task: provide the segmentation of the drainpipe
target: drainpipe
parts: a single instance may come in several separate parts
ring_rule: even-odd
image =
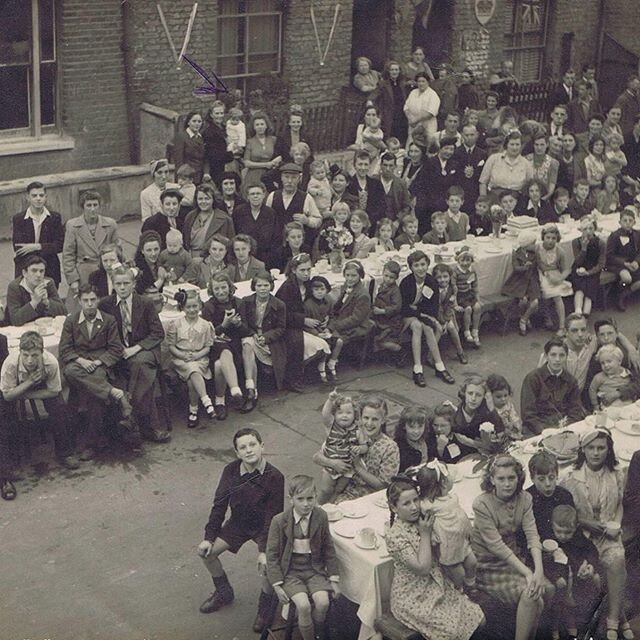
[[[598,26],[599,24],[598,39],[597,55],[596,66],[599,71],[601,65],[603,48],[604,43],[605,29],[606,16],[605,9],[605,4],[606,0],[600,0],[599,4],[598,13]]]
[[[139,151],[140,147],[138,122],[139,118],[135,88],[133,80],[134,74],[134,54],[133,39],[134,33],[132,0],[125,0],[121,2],[122,34],[121,49],[123,53],[125,89],[125,94],[127,117],[130,162],[135,165],[140,163]]]

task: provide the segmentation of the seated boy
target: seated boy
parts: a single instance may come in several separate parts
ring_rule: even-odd
[[[447,220],[447,228],[449,235],[450,241],[462,241],[466,239],[470,227],[469,216],[461,210],[464,200],[464,191],[461,187],[454,185],[449,188],[447,194],[447,201],[448,208],[445,213]]]
[[[586,179],[582,178],[575,181],[573,189],[573,195],[568,204],[566,211],[574,220],[578,220],[586,215],[590,214],[595,207],[595,200],[590,194],[590,188],[589,183]]]
[[[558,473],[559,469],[557,459],[545,450],[536,452],[530,459],[528,465],[530,476],[533,483],[527,490],[531,495],[533,500],[533,510],[539,535],[541,541],[553,538],[552,519],[552,511],[559,505],[574,505],[572,494],[566,489],[557,485]]]
[[[435,244],[433,245],[446,244],[449,240],[449,234],[447,230],[447,217],[442,211],[436,211],[431,216],[431,230],[423,235],[422,242],[426,244]]]
[[[5,413],[11,423],[18,423],[18,413],[16,402],[21,399],[41,400],[47,412],[54,439],[55,453],[61,465],[70,470],[79,469],[79,463],[72,454],[72,449],[66,429],[65,408],[61,395],[61,379],[58,361],[52,354],[45,350],[41,335],[36,331],[27,331],[20,336],[19,350],[9,354],[2,366],[0,377],[0,388],[3,398]]]
[[[617,275],[619,279],[619,289],[618,306],[621,311],[626,311],[626,299],[631,292],[640,289],[640,231],[634,229],[636,214],[634,206],[627,206],[620,213],[620,227],[611,233],[606,244],[606,270]]]
[[[202,613],[213,613],[234,600],[234,593],[218,556],[229,550],[235,554],[250,539],[258,545],[258,564],[262,579],[262,589],[259,600],[258,611],[254,624],[254,631],[261,632],[267,621],[270,605],[271,586],[266,575],[267,560],[266,555],[267,538],[271,519],[283,510],[284,498],[284,478],[281,472],[265,460],[262,436],[253,428],[242,428],[233,436],[233,444],[238,460],[230,463],[224,468],[215,492],[215,498],[205,530],[205,536],[197,550],[212,577],[215,589],[199,608]],[[228,508],[231,513],[225,520]]]
[[[415,215],[409,214],[404,216],[401,223],[402,228],[402,232],[398,234],[394,240],[394,244],[397,249],[399,249],[404,245],[408,245],[413,248],[416,243],[420,242],[420,238],[418,231],[419,222]]]
[[[586,537],[581,529],[577,529],[577,511],[572,505],[559,505],[553,510],[552,519],[554,538],[568,559],[568,563],[572,574],[572,599],[574,606],[573,610],[567,612],[565,619],[568,633],[570,637],[577,637],[577,627],[588,623],[599,601],[602,585],[600,564],[598,551],[593,542]]]
[[[281,603],[286,604],[291,599],[297,607],[300,634],[303,640],[312,640],[325,637],[323,629],[329,605],[329,594],[332,590],[335,596],[339,596],[339,569],[326,512],[316,505],[316,490],[313,479],[306,475],[297,475],[290,480],[289,495],[292,505],[290,509],[273,517],[269,531],[267,549],[267,575]],[[309,599],[313,599],[313,610]]]
[[[469,216],[470,226],[470,233],[475,236],[488,236],[492,231],[492,225],[490,215],[490,200],[489,196],[479,196],[474,205],[475,212]],[[514,209],[515,207],[515,198],[514,200]],[[511,208],[511,213],[514,211]]]

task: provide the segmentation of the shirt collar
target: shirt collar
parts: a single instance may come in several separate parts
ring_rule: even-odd
[[[303,516],[297,513],[294,508],[293,512],[294,520],[295,524],[298,524],[303,518],[307,518],[308,521],[311,518],[308,516]]]
[[[98,321],[102,322],[103,318],[100,310],[97,310],[97,313],[94,319],[91,323]],[[79,320],[79,324],[81,324],[84,322],[89,322],[86,318],[83,311],[80,311]]]
[[[122,301],[125,301],[131,307],[133,295],[132,294],[127,298],[122,298],[118,295],[116,293],[116,303],[117,307]]]
[[[26,281],[26,279],[27,278],[23,277],[20,282],[20,286],[26,290],[27,292],[32,293],[33,290],[29,287]]]
[[[37,220],[41,222],[42,221],[46,218],[50,216],[50,214],[49,210],[45,207],[43,208],[43,212],[40,217],[38,215]],[[31,207],[30,207],[26,210],[25,214],[24,219],[29,219],[36,220],[36,216],[33,215]]]
[[[262,457],[259,464],[256,468],[260,475],[263,475],[265,470],[266,464],[266,460]],[[240,467],[240,476],[252,473],[251,469],[248,469],[244,462],[241,462]]]
[[[546,365],[545,363],[546,377],[561,378],[564,376],[566,370],[567,369],[563,368],[560,373],[555,373],[551,371],[547,363]]]

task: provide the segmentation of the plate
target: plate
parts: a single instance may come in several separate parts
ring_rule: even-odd
[[[346,503],[342,503],[340,508],[346,518],[358,519],[364,517],[369,513],[369,509],[365,505],[361,504],[357,505],[352,504],[348,505]]]
[[[620,420],[615,423],[615,428],[622,433],[627,435],[636,436],[640,436],[640,421]]]
[[[341,509],[335,504],[328,503],[320,506],[327,514],[329,522],[333,522],[343,519],[344,515]]]
[[[579,447],[579,439],[577,434],[572,431],[560,431],[543,438],[540,443],[543,448],[554,456],[560,461],[571,461],[577,458]]]
[[[385,495],[377,496],[374,500],[374,505],[382,509],[388,510],[388,503],[386,498]]]
[[[365,550],[376,550],[379,546],[379,544],[376,535],[376,542],[372,545],[370,546],[364,545],[358,535],[354,539],[354,544],[359,548]]]
[[[477,238],[476,236],[476,241],[480,243],[489,243],[495,238],[492,238],[488,236],[478,236]]]
[[[484,250],[487,253],[495,254],[502,253],[502,249],[501,248],[493,247],[485,247]]]
[[[356,524],[347,520],[341,520],[332,525],[334,533],[342,537],[347,538],[355,538],[357,528]]]

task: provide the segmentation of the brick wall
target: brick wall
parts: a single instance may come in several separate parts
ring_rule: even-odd
[[[4,180],[34,175],[126,164],[130,161],[125,92],[124,66],[121,45],[122,24],[121,15],[121,0],[101,0],[97,2],[82,0],[64,0],[58,3],[58,43],[59,79],[64,133],[75,140],[74,150],[0,157],[0,174]]]
[[[640,24],[640,3],[633,0],[607,0],[605,3],[605,31],[626,48],[640,56],[640,40],[638,37],[638,24]]]

